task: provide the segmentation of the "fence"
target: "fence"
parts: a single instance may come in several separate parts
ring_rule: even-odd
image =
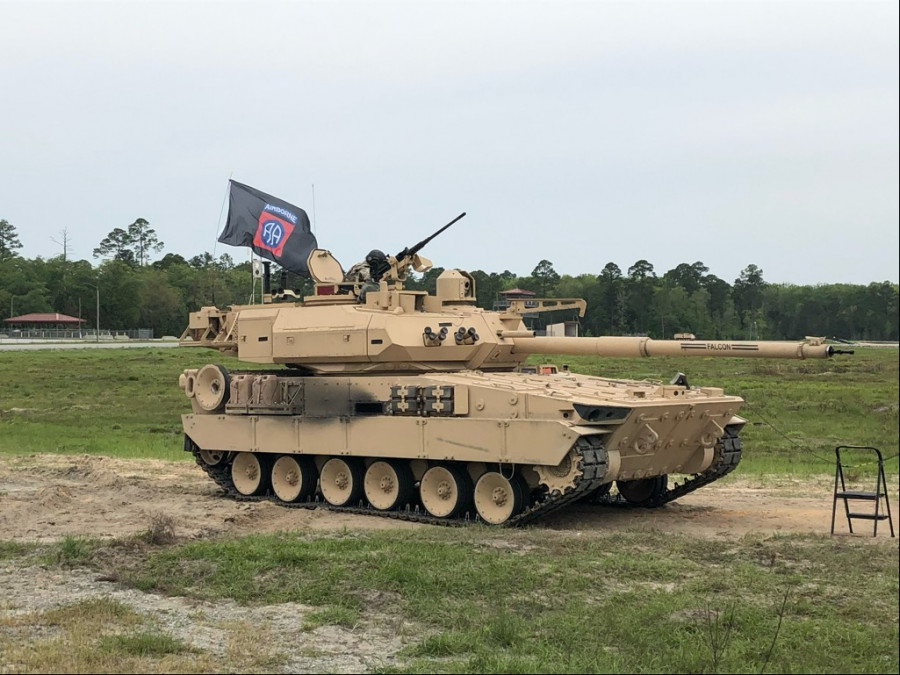
[[[149,340],[154,338],[153,329],[137,329],[116,331],[108,330],[101,330],[98,337],[96,330],[86,329],[17,329],[0,331],[0,338],[19,339],[73,340],[97,340],[101,341],[123,339]]]

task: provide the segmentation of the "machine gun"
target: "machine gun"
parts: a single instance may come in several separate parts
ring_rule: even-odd
[[[388,257],[389,270],[382,275],[382,279],[397,281],[403,281],[406,277],[407,268],[411,266],[418,272],[426,271],[432,267],[431,261],[419,256],[418,252],[432,240],[465,216],[465,211],[431,235],[413,246],[405,248],[392,258]]]
[[[412,247],[405,248],[395,256],[399,264],[404,258],[411,258],[417,254],[423,247],[440,234],[465,216],[467,212],[463,212],[447,224],[428,237]]]

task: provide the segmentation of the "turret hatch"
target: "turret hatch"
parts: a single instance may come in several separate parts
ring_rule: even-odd
[[[307,263],[310,275],[316,284],[340,284],[344,278],[344,272],[340,264],[332,255],[329,250],[319,249],[314,249],[309,255]]]

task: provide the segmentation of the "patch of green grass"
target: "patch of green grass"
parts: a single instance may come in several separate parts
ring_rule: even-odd
[[[310,616],[308,628],[330,623],[353,626],[375,608],[423,625],[422,637],[408,648],[391,672],[711,672],[744,672],[762,667],[779,672],[895,672],[899,664],[897,623],[898,565],[896,540],[849,540],[812,536],[779,537],[727,543],[656,533],[621,532],[584,538],[541,530],[513,531],[476,527],[458,530],[345,533],[314,538],[300,534],[257,535],[241,539],[191,543],[151,554],[142,566],[122,578],[147,590],[207,599],[228,598],[247,604],[301,603],[323,608]]]
[[[12,541],[0,540],[0,560],[7,560],[26,557],[32,555],[35,551],[39,549],[38,545],[33,544],[16,542]]]
[[[146,631],[138,633],[109,635],[102,638],[99,643],[99,649],[111,655],[138,656],[150,656],[159,657],[171,654],[179,654],[196,651],[183,642],[174,638],[168,634],[156,631]]]
[[[329,625],[342,626],[348,628],[352,628],[359,623],[361,616],[361,607],[350,607],[339,605],[330,605],[318,610],[313,611],[304,616],[302,630],[310,631],[322,626]]]
[[[62,565],[74,566],[86,563],[94,551],[103,546],[102,542],[89,538],[68,535],[51,545],[44,553],[45,559],[49,562]]]
[[[191,411],[188,401],[178,386],[178,378],[184,368],[201,366],[208,362],[221,363],[231,370],[238,367],[238,361],[207,350],[183,348],[138,348],[134,349],[60,350],[42,350],[5,353],[0,363],[0,381],[5,382],[0,394],[0,452],[30,453],[34,452],[83,453],[135,458],[185,459],[180,415]]]
[[[451,630],[428,636],[406,652],[410,655],[416,656],[440,658],[466,654],[470,652],[477,639],[475,633],[469,630]]]
[[[111,625],[134,627],[142,623],[140,616],[125,604],[104,596],[85,600],[49,610],[43,614],[44,618],[51,623],[62,625],[78,622],[93,625],[97,628],[101,628]]]

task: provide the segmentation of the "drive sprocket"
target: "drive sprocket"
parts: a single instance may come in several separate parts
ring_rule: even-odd
[[[557,466],[537,465],[533,467],[539,478],[539,483],[547,488],[550,494],[563,494],[569,489],[573,488],[583,473],[582,459],[580,454],[571,449]]]

